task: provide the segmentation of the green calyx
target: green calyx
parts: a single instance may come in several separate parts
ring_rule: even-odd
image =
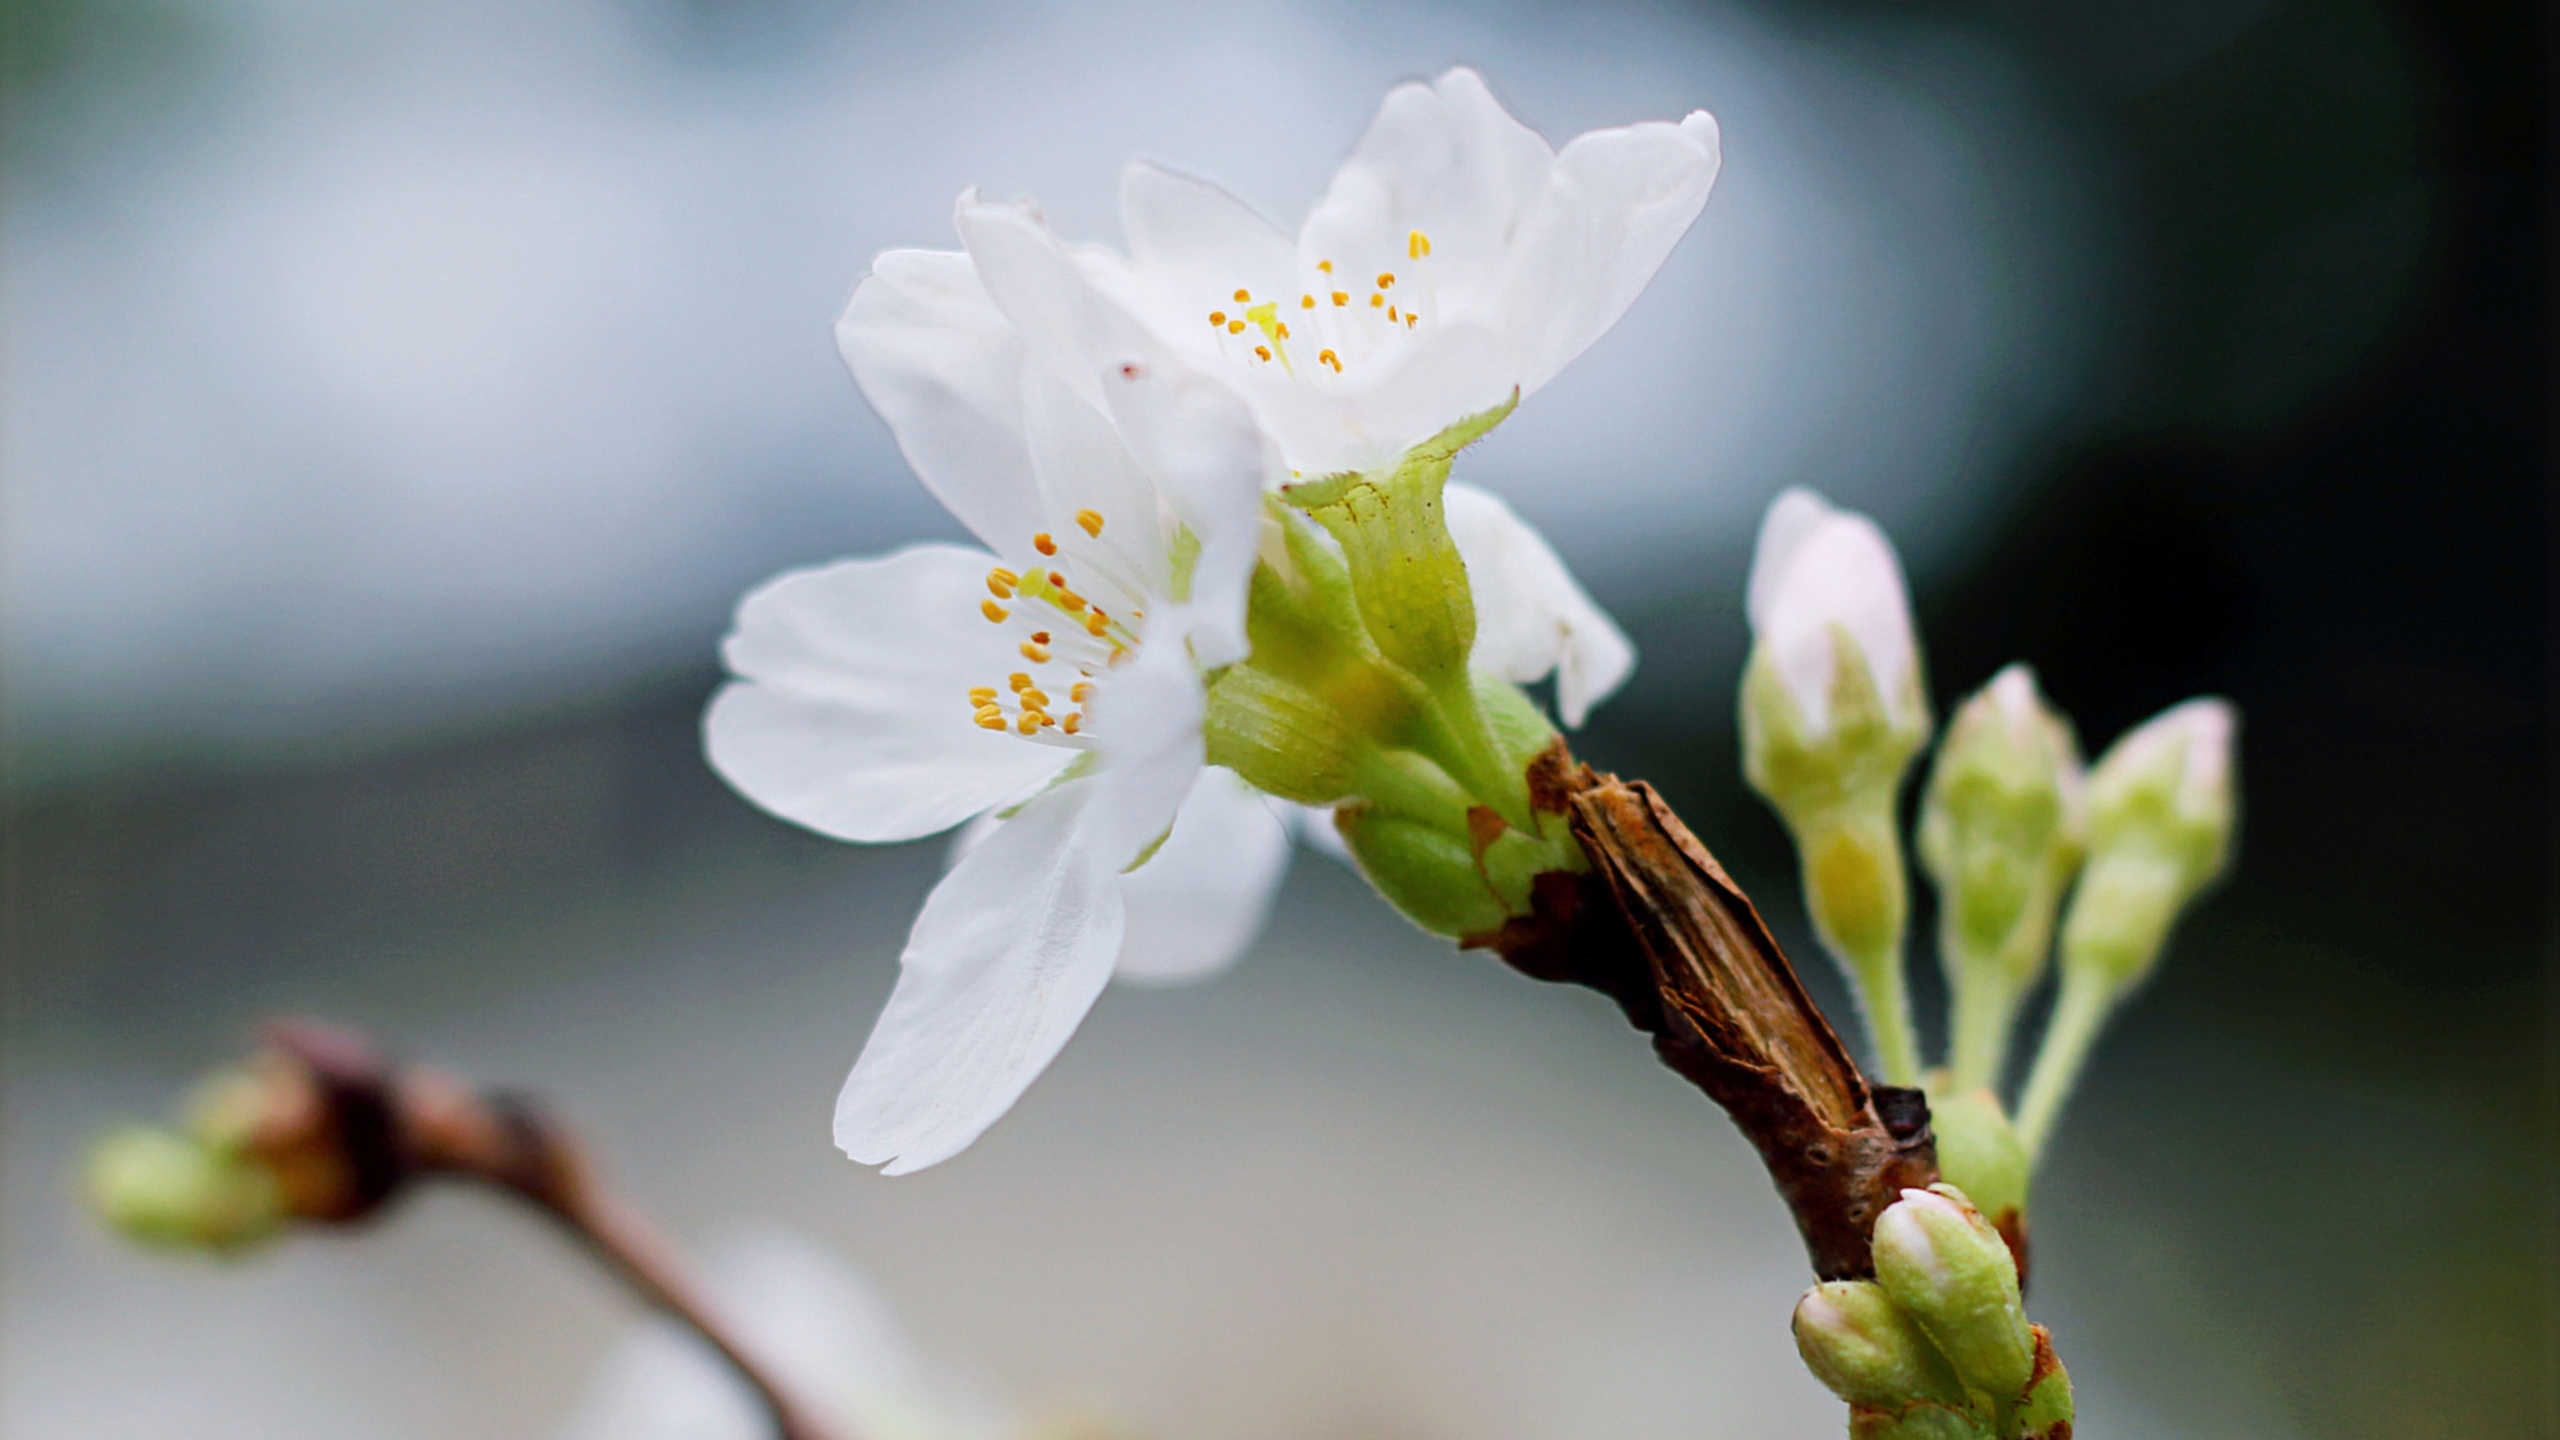
[[[1270,502],[1247,612],[1251,656],[1211,678],[1204,717],[1208,757],[1276,797],[1336,809],[1338,829],[1370,878],[1407,916],[1436,933],[1459,937],[1485,933],[1530,910],[1535,876],[1585,864],[1559,816],[1538,814],[1531,802],[1526,771],[1557,738],[1546,718],[1514,684],[1470,670],[1476,620],[1470,579],[1446,523],[1442,494],[1454,456],[1506,418],[1517,397],[1434,436],[1382,471],[1341,474],[1287,487]]]

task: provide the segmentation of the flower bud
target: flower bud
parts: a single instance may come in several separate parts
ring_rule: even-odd
[[[1809,1370],[1833,1393],[1854,1406],[1898,1408],[1916,1399],[1930,1399],[1961,1406],[1965,1395],[1948,1364],[1931,1342],[1874,1282],[1853,1280],[1818,1283],[1802,1295],[1791,1322],[1798,1348]]]
[[[154,1127],[134,1126],[110,1132],[95,1144],[86,1163],[85,1188],[89,1206],[102,1220],[134,1241],[169,1247],[222,1251],[236,1249],[273,1234],[287,1216],[274,1175],[265,1166],[213,1145]]]
[[[1853,1410],[1849,1426],[1850,1440],[2003,1440],[1989,1423],[1970,1411],[1924,1402],[1892,1410]]]
[[[2088,972],[2118,994],[2141,980],[2157,961],[2170,927],[2186,904],[2222,871],[2228,860],[2237,807],[2233,758],[2238,713],[2227,701],[2206,697],[2174,706],[2121,738],[2098,763],[2089,780],[2089,856],[2064,925],[2062,952],[2065,971]]]
[[[2016,1270],[2007,1244],[1958,1189],[1941,1183],[1926,1190],[1909,1189],[1877,1220],[1873,1241],[1878,1282],[1893,1302],[1919,1324],[1968,1387],[1988,1394],[2005,1408],[2024,1390],[2033,1374],[2034,1345],[2022,1306]]]
[[[1951,1068],[1960,1087],[1988,1086],[1999,1081],[2018,1005],[2043,972],[2063,891],[2078,864],[2085,832],[2084,782],[2078,748],[2069,723],[2042,700],[2029,667],[2014,663],[1956,709],[1937,753],[1921,807],[1917,850],[1941,892],[1941,957],[1955,1001]]]
[[[1872,520],[1834,508],[1807,489],[1790,489],[1773,503],[1760,531],[1746,605],[1755,637],[1741,689],[1739,712],[1745,777],[1779,812],[1796,840],[1808,908],[1818,936],[1852,978],[1890,1082],[1916,1085],[1919,1073],[1901,957],[1908,908],[1903,859],[1894,813],[1899,784],[1930,727],[1905,583],[1891,546]]]
[[[1760,533],[1746,599],[1755,642],[1746,672],[1741,709],[1746,775],[1801,830],[1800,817],[1891,794],[1931,728],[1906,587],[1892,546],[1868,517],[1835,509],[1808,489],[1787,490],[1771,506]]]

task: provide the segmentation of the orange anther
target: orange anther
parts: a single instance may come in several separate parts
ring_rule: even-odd
[[[1224,326],[1227,322],[1227,317],[1225,311],[1212,311],[1209,316],[1209,323],[1215,326]]]
[[[1021,734],[1027,736],[1035,733],[1040,726],[1040,717],[1030,711],[1020,715],[1015,723],[1016,730]]]
[[[1109,623],[1106,616],[1097,608],[1085,620],[1085,629],[1091,636],[1100,637],[1108,631]]]
[[[1319,260],[1317,267],[1319,271],[1328,274],[1332,273],[1333,267],[1333,263],[1330,259]]]
[[[1315,309],[1316,302],[1315,297],[1311,294],[1304,294],[1302,298],[1301,305],[1303,309]]]
[[[1048,651],[1035,643],[1026,641],[1020,647],[1020,654],[1034,663],[1047,663],[1050,657]]]
[[[1244,288],[1240,288],[1233,292],[1233,300],[1238,303],[1246,303],[1250,301],[1250,291]]]
[[[1347,292],[1333,291],[1330,295],[1332,304],[1338,307],[1346,305],[1349,298]]]
[[[1052,536],[1044,531],[1033,536],[1034,549],[1043,556],[1054,556],[1057,552],[1057,546]]]
[[[1385,303],[1382,295],[1374,293],[1369,298],[1369,303],[1372,308],[1381,308]]]
[[[1017,693],[1031,686],[1032,682],[1031,678],[1028,674],[1021,672],[1014,672],[1008,676],[1008,684],[1010,689]]]
[[[1378,289],[1383,290],[1391,287],[1395,282],[1396,277],[1390,272],[1382,272],[1377,278],[1376,284]]]
[[[1089,509],[1079,509],[1074,516],[1077,523],[1089,536],[1098,538],[1104,527],[1104,518],[1099,512]]]
[[[1064,733],[1071,735],[1079,733],[1082,717],[1080,713],[1071,713],[1065,719],[1062,726]]]
[[[1007,723],[1000,715],[982,711],[976,718],[976,723],[982,728],[998,731],[1002,731],[1008,728]]]
[[[1272,353],[1267,346],[1255,346],[1255,352],[1258,358],[1266,362],[1271,361]]]
[[[1274,329],[1274,338],[1281,340],[1289,338],[1290,332],[1285,323],[1277,323]]]
[[[1020,692],[1019,703],[1024,707],[1034,709],[1045,709],[1049,702],[1049,697],[1035,686]]]
[[[982,602],[981,610],[986,619],[993,623],[1001,623],[1009,618],[1009,612],[991,599]]]
[[[1036,645],[1047,645],[1051,643],[1051,637],[1050,632],[1043,630],[1033,632],[1030,642]]]
[[[1427,256],[1431,253],[1431,242],[1425,234],[1418,230],[1412,230],[1408,237],[1408,257],[1417,259]]]
[[[1245,321],[1233,320],[1228,323],[1226,328],[1230,334],[1241,334],[1246,327]]]
[[[1320,363],[1326,364],[1334,369],[1339,374],[1342,368],[1336,352],[1331,349],[1321,350],[1318,357]]]
[[[1072,702],[1081,704],[1090,699],[1094,688],[1090,682],[1079,682],[1070,689],[1069,697]]]

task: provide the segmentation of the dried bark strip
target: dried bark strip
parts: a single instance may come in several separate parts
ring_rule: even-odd
[[[1466,943],[1491,948],[1533,978],[1587,985],[1615,998],[1634,1026],[1652,1035],[1658,1057],[1722,1105],[1757,1148],[1797,1222],[1817,1274],[1826,1280],[1872,1276],[1870,1238],[1874,1219],[1908,1187],[1924,1187],[1938,1178],[1926,1103],[1918,1091],[1869,1085],[1801,984],[1746,896],[1648,785],[1626,783],[1574,763],[1559,742],[1532,770],[1533,797],[1542,809],[1567,816],[1594,869],[1585,876],[1542,876],[1533,893],[1535,913]]]

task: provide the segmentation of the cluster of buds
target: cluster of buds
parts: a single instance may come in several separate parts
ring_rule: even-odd
[[[1908,1192],[1875,1229],[1878,1280],[1828,1284],[1807,1297],[1796,1325],[1809,1365],[1851,1404],[1857,1437],[1999,1437],[2067,1433],[2068,1391],[2046,1343],[2018,1309],[2031,1169],[2109,1014],[2155,969],[2178,917],[2227,866],[2236,811],[2234,708],[2218,698],[2186,701],[2125,735],[2087,772],[2072,723],[2042,695],[2032,669],[2013,663],[1954,709],[1922,790],[1915,849],[1939,893],[1939,954],[1952,1002],[1946,1067],[1926,1069],[1907,997],[1904,956],[1908,909],[1897,813],[1901,787],[1929,740],[1930,710],[1905,581],[1890,544],[1872,521],[1795,489],[1772,504],[1757,546],[1748,602],[1755,643],[1739,692],[1744,774],[1786,822],[1799,852],[1807,915],[1857,993],[1885,1080],[1927,1090],[1943,1193]],[[2015,1112],[2001,1098],[2017,1016],[2051,969],[2061,972],[2051,1019]]]
[[[1792,1328],[1807,1367],[1850,1407],[1852,1440],[2070,1440],[2074,1407],[2070,1383],[2045,1331],[2025,1319],[2019,1279],[2009,1247],[1959,1188],[1944,1183],[1908,1191],[1878,1218],[1873,1239],[1876,1279],[1826,1282],[1808,1290],[1797,1305]]]

